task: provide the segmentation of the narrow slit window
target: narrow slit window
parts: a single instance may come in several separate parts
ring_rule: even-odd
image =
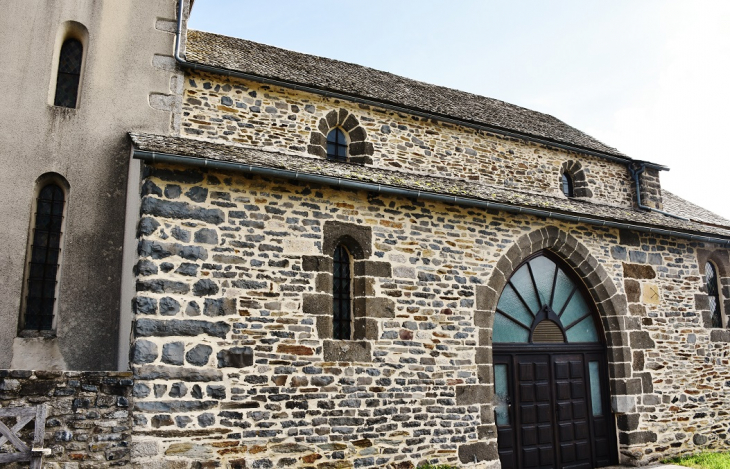
[[[711,315],[713,328],[722,328],[722,317],[721,313],[717,275],[716,269],[711,262],[707,262],[705,267],[706,283],[709,307]]]
[[[59,62],[54,103],[55,106],[74,108],[77,106],[77,102],[81,71],[83,54],[83,47],[80,41],[73,39],[67,39],[62,45],[59,57]]]
[[[569,174],[563,173],[562,176],[562,191],[566,197],[574,197],[573,179]]]
[[[347,149],[348,147],[346,138],[344,133],[339,127],[331,130],[327,136],[327,158],[343,161],[347,161]]]
[[[35,226],[33,234],[29,267],[24,328],[28,330],[49,330],[53,329],[54,306],[56,299],[56,287],[58,274],[65,198],[63,190],[57,185],[52,183],[43,187],[38,195],[35,218]]]
[[[352,335],[352,330],[351,311],[352,307],[351,288],[351,268],[350,255],[342,245],[338,245],[335,249],[334,253],[333,286],[333,338],[340,340],[350,340]]]

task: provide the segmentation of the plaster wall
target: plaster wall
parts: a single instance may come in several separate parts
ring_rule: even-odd
[[[0,4],[0,42],[3,46],[3,65],[0,78],[8,91],[0,96],[0,162],[4,170],[0,171],[0,220],[0,256],[3,265],[0,284],[0,367],[9,367],[14,362],[28,368],[116,369],[116,359],[126,182],[129,153],[128,131],[141,130],[163,134],[171,132],[172,114],[181,86],[172,58],[176,2],[172,0],[95,1],[91,0],[3,0]],[[38,351],[34,341],[16,339],[36,180],[47,172],[55,172],[67,180],[69,185],[57,302],[57,328],[55,338],[43,339],[46,343]],[[63,40],[64,24],[78,22],[89,31],[77,109],[53,107],[57,55]],[[40,350],[53,349],[54,364],[32,359]]]

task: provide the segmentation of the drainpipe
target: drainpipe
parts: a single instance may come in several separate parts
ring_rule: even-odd
[[[176,37],[175,42],[174,58],[182,68],[218,74],[296,90],[328,97],[391,110],[400,113],[404,113],[432,120],[466,127],[535,143],[553,148],[576,152],[604,159],[624,165],[631,162],[631,158],[623,158],[604,153],[514,132],[499,128],[435,114],[365,98],[329,91],[308,86],[212,66],[190,62],[181,56],[182,26],[182,17],[185,0],[179,0]],[[666,166],[645,162],[646,167],[662,171],[670,169]]]
[[[686,221],[690,219],[673,214],[647,206],[643,205],[642,201],[640,185],[640,175],[646,170],[646,163],[637,161],[627,165],[628,170],[633,178],[635,183],[637,202],[639,208],[659,213],[667,216]],[[638,169],[635,167],[638,166]]]
[[[146,151],[134,148],[133,157],[148,163],[178,164],[224,171],[235,171],[258,175],[333,186],[340,189],[363,190],[379,194],[439,202],[487,210],[498,210],[510,213],[532,215],[538,217],[611,228],[626,229],[643,233],[661,235],[701,242],[717,244],[723,247],[730,247],[730,239],[696,234],[668,229],[593,218],[548,210],[523,207],[473,198],[448,195],[381,184],[359,181],[343,178],[254,165],[250,164]]]

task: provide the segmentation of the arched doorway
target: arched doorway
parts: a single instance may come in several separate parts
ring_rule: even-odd
[[[525,260],[511,275],[501,294],[494,313],[493,336],[494,376],[496,403],[495,409],[499,454],[503,469],[558,468],[587,469],[614,464],[616,457],[615,429],[609,402],[606,347],[595,307],[582,282],[567,265],[547,250]]]

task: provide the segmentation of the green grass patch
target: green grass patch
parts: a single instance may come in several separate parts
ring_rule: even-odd
[[[669,459],[664,461],[665,464],[674,464],[699,469],[730,469],[730,453],[711,453],[707,452],[693,455]]]

